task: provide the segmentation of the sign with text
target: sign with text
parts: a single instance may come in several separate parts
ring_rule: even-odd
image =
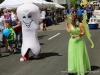
[[[97,19],[100,19],[100,10],[94,10],[93,15],[94,13],[94,17],[95,15]]]

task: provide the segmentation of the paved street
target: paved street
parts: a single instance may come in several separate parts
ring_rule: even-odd
[[[67,55],[68,42],[70,37],[68,33],[66,32],[65,27],[65,23],[63,22],[57,25],[51,26],[47,28],[47,31],[45,31],[39,30],[39,34],[38,36],[41,46],[41,58],[39,59],[30,59],[29,61],[21,62],[20,63],[20,59],[21,55],[19,51],[17,54],[8,56],[8,53],[3,53],[3,57],[1,58],[0,59],[0,75],[66,75],[68,74],[61,71],[67,71]],[[90,59],[91,64],[92,72],[91,72],[87,75],[100,75],[100,45],[100,29],[93,29],[95,30],[91,30],[92,38],[95,44],[95,48],[91,49],[90,46],[91,46],[90,43],[84,35],[84,37],[86,41],[88,51]],[[5,51],[3,47],[2,52],[4,52]],[[30,51],[30,56],[32,56],[32,54]]]

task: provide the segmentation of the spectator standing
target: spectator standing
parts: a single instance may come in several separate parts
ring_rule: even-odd
[[[4,18],[5,22],[4,20],[5,25],[4,23],[6,29],[6,23],[7,21],[11,22],[11,13],[6,10],[8,9],[4,9],[3,11],[4,15]]]
[[[68,11],[64,8],[62,12],[63,18],[64,21],[66,18],[67,12]]]
[[[18,42],[19,44],[19,41],[21,45],[22,43],[22,29],[20,21],[19,22],[16,12],[15,15],[15,19],[16,17],[15,24],[17,25],[12,26],[14,30],[16,35],[15,46],[16,49],[13,51],[17,52],[15,51],[19,50]]]
[[[3,23],[4,19],[4,15],[3,17],[1,11],[0,14],[0,58],[2,56],[1,49],[1,43],[3,40],[3,31],[4,27]]]
[[[89,5],[86,7],[87,16],[87,20],[88,22],[91,16],[92,18],[93,10],[93,9],[91,5]]]
[[[42,9],[41,12],[40,17],[41,15],[41,19],[43,23],[43,31],[46,30],[46,16],[45,18],[46,14],[46,13],[44,9]]]
[[[12,26],[11,23],[12,22],[6,21],[6,25],[9,30],[10,30],[10,34],[7,38],[7,43],[9,51],[10,49],[10,54],[14,54],[13,41],[14,43],[14,31],[12,27],[10,26]]]

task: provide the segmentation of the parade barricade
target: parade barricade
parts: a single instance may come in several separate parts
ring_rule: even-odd
[[[92,16],[90,19],[88,24],[90,29],[98,29],[99,24],[97,19],[96,16]]]
[[[100,10],[94,10],[93,15],[96,16],[97,20],[97,21],[99,24],[100,27]]]

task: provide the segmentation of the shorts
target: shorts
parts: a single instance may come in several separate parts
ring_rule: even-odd
[[[12,46],[13,45],[13,41],[8,41],[8,46]]]
[[[15,21],[12,21],[12,26],[13,26],[17,25]]]
[[[3,33],[1,28],[0,30],[0,41],[4,40],[3,39]]]
[[[5,20],[5,22],[7,22],[11,23],[11,20]]]
[[[43,19],[43,23],[46,24],[46,19]]]

